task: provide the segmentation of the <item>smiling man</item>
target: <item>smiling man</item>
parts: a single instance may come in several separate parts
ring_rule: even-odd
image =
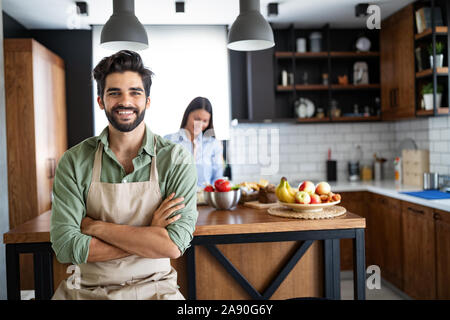
[[[102,60],[94,70],[94,77],[97,82],[98,104],[109,120],[109,124],[99,136],[87,139],[67,151],[59,162],[53,186],[53,198],[51,225],[51,243],[59,262],[78,265],[80,272],[80,281],[74,285],[68,280],[61,282],[52,299],[184,299],[177,287],[177,274],[170,264],[170,258],[177,258],[183,254],[192,239],[198,214],[196,207],[196,195],[197,173],[190,154],[181,147],[151,132],[143,120],[150,105],[150,92],[152,72],[144,67],[140,56],[135,52],[124,50]]]

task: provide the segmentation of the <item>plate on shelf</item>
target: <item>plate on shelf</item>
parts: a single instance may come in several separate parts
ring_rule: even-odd
[[[305,99],[306,105],[306,117],[309,118],[313,116],[314,114],[315,108],[314,103],[310,100],[309,99]]]
[[[283,205],[281,206],[287,207],[297,212],[307,212],[309,213],[322,212],[324,208],[331,207],[336,205],[340,203],[340,199],[339,201],[325,203],[315,204],[305,204],[289,203],[278,201],[278,204]]]

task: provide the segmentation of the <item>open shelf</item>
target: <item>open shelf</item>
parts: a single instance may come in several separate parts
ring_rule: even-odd
[[[329,122],[331,118],[327,117],[320,118],[316,117],[311,117],[313,118],[298,118],[297,117],[296,122],[301,123],[308,123],[325,122]]]
[[[419,78],[431,76],[433,75],[433,69],[430,68],[430,69],[423,70],[419,72],[416,73],[416,78]],[[439,76],[448,76],[448,67],[443,67],[439,68],[436,68],[436,74]]]
[[[427,28],[427,29],[422,32],[423,33],[415,34],[415,40],[419,40],[427,37],[432,35],[432,30],[431,28]],[[435,29],[435,34],[438,35],[447,35],[448,31],[448,27],[446,26],[436,26]]]
[[[330,86],[332,90],[352,90],[371,89],[380,89],[380,84],[348,84],[344,85],[338,84],[334,84]]]
[[[362,52],[358,51],[356,52],[342,52],[336,51],[334,52],[330,52],[330,56],[333,58],[352,58],[375,57],[379,57],[380,53],[378,52],[373,51],[371,52]]]
[[[324,90],[328,90],[329,86],[328,85],[316,84],[313,84],[309,85],[295,85],[295,90],[300,91],[313,91]]]
[[[434,110],[425,110],[421,109],[423,110],[417,110],[416,113],[417,116],[434,116]],[[440,107],[442,108],[437,108],[437,114],[448,115],[449,113],[449,109],[448,107],[444,108]]]
[[[275,52],[275,57],[280,59],[287,58],[294,58],[292,57],[299,58],[326,58],[329,56],[332,58],[353,58],[374,57],[379,57],[380,53],[375,51],[370,52],[350,51],[333,51],[328,53],[327,51],[317,52],[297,52],[283,51]]]
[[[342,116],[340,117],[333,117],[333,122],[344,122],[359,121],[357,122],[366,121],[380,121],[382,117],[378,116]]]
[[[279,92],[286,91],[290,91],[294,90],[294,86],[292,85],[285,86],[281,85],[277,85],[277,91],[281,91]]]

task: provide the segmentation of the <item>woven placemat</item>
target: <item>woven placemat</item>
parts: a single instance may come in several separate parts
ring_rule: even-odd
[[[340,216],[346,213],[346,209],[344,207],[338,206],[327,207],[322,210],[324,211],[318,212],[297,212],[289,208],[281,206],[277,206],[268,209],[268,213],[275,216],[283,217],[287,218],[310,219],[326,219],[335,217]]]

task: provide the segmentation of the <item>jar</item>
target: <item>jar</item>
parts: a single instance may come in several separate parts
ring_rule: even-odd
[[[321,52],[322,50],[322,34],[319,32],[314,32],[309,35],[310,40],[310,51],[313,52]]]
[[[373,175],[372,164],[368,162],[364,162],[362,165],[361,172],[361,180],[366,181],[370,181],[373,179]]]

